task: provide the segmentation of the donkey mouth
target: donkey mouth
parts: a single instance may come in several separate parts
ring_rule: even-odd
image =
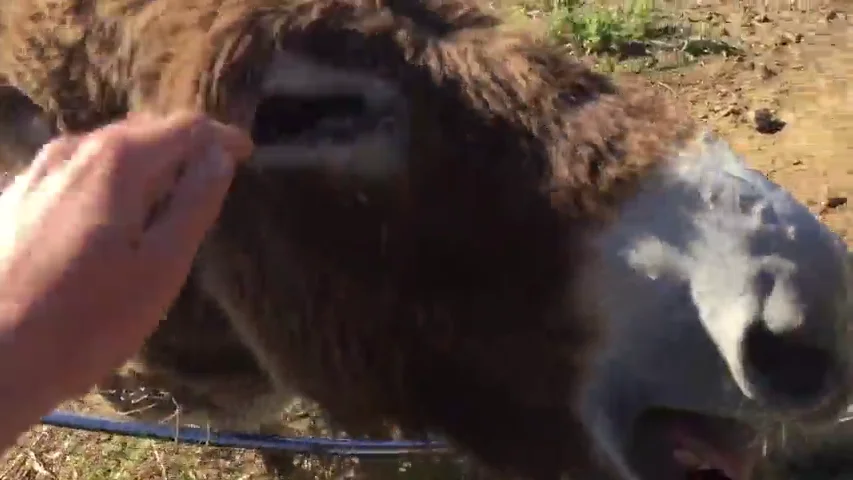
[[[667,409],[653,409],[644,414],[637,420],[633,442],[633,457],[638,471],[650,480],[750,480],[761,452],[761,446],[756,433],[752,428],[736,420],[690,412]]]

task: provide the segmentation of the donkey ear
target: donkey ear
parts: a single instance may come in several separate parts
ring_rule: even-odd
[[[0,173],[15,173],[28,165],[41,147],[50,141],[58,132],[52,117],[20,90],[13,86],[4,83],[0,77]]]

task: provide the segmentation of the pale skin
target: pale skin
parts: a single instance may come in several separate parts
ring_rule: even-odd
[[[251,155],[252,141],[238,130],[193,113],[180,113],[165,117],[138,114],[83,136],[57,138],[41,150],[29,168],[16,177],[0,196],[0,413],[0,452],[12,444],[20,433],[65,399],[79,395],[136,352],[161,319],[185,281],[194,256],[204,236],[217,217],[238,163]]]

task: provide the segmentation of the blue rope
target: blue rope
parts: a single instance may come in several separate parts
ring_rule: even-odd
[[[446,444],[439,442],[333,439],[311,437],[297,438],[258,434],[215,432],[197,427],[177,427],[166,425],[157,425],[138,422],[114,421],[108,419],[74,414],[69,412],[56,411],[40,419],[42,424],[63,428],[120,435],[137,438],[174,441],[181,443],[245,449],[266,449],[287,451],[308,454],[379,457],[412,454],[445,453],[448,449]]]

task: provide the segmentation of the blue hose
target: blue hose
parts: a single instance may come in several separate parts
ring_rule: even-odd
[[[216,432],[198,427],[159,425],[138,422],[116,421],[102,418],[80,415],[69,412],[56,411],[40,419],[42,424],[63,428],[120,435],[129,437],[173,441],[180,443],[244,449],[266,449],[308,454],[366,457],[398,456],[409,454],[429,454],[444,453],[449,450],[446,444],[440,442],[420,441],[362,440],[317,438],[313,437],[296,438],[271,435],[240,433]]]

